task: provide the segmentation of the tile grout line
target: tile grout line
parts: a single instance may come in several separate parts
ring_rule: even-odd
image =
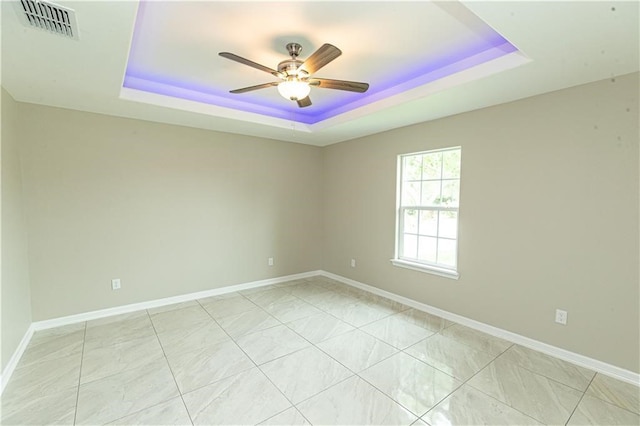
[[[420,417],[421,421],[423,416],[425,416],[430,412],[438,405],[447,398],[460,389],[465,385],[472,379],[477,375],[481,373],[484,370],[489,367],[490,364],[492,363],[511,347],[512,345],[508,346],[505,350],[498,354],[488,363],[475,373],[465,380],[462,380],[456,377],[454,377],[455,379],[460,381],[461,383],[460,385],[456,387],[456,388],[443,398],[440,400],[435,404],[421,416]],[[448,374],[434,366],[431,366],[439,371],[442,371],[443,373]],[[434,335],[447,328],[448,327],[446,327],[441,330],[435,333]],[[524,413],[521,413],[528,417],[532,417],[530,416],[529,416]],[[419,361],[421,361],[420,359],[413,357]],[[477,389],[476,388],[470,385],[473,389]],[[477,349],[467,345],[473,349]],[[407,355],[412,356],[408,352]],[[488,353],[489,352],[481,351],[482,352]],[[504,404],[508,406],[510,405],[506,404]],[[426,363],[429,365],[431,364]],[[500,402],[502,401],[497,400]],[[486,395],[489,396],[491,395]],[[518,411],[520,410],[515,410]]]
[[[311,342],[314,347],[345,368],[354,374],[333,384],[327,388],[322,390],[297,403],[300,404],[311,399],[327,390],[355,377],[363,381],[379,392],[393,403],[404,409],[417,419],[411,424],[421,420],[421,416],[415,414],[409,409],[360,375],[361,373],[383,362],[400,353],[404,353],[404,350],[396,347],[366,332],[361,329],[375,322],[383,320],[392,316],[400,314],[412,308],[409,307],[406,309],[388,314],[380,318],[364,324],[360,326],[356,326],[338,317],[319,306],[307,301],[318,308],[324,313],[333,317],[355,328],[352,330],[324,340],[319,343],[332,339],[357,330],[362,332],[376,340],[388,345],[397,351],[390,355],[381,359],[358,372],[354,371],[326,352],[322,348]],[[327,291],[340,294],[344,293],[333,289]],[[362,302],[369,307],[376,308],[369,305],[366,300],[362,299]],[[430,367],[435,368],[420,360],[416,360]],[[433,331],[423,327],[419,327],[429,331]],[[359,299],[356,295],[355,297]],[[421,340],[426,340],[426,338]]]
[[[153,335],[139,337],[135,337],[124,341],[119,343],[133,342],[133,341],[150,338],[153,336],[155,337],[162,351],[170,371],[173,376],[173,373],[166,357],[163,347],[151,318],[151,314],[146,309],[145,312],[150,322],[151,326],[154,331]],[[112,422],[134,414],[139,413],[145,410],[159,405],[168,401],[174,398],[170,398],[170,399],[163,401],[157,403],[117,418],[110,421]],[[112,377],[124,372],[133,370],[131,369],[126,369],[121,371],[110,374],[106,376],[95,379],[85,383],[86,384]],[[188,307],[184,308],[180,308],[166,311],[158,312],[162,313],[184,309],[189,308]],[[115,346],[119,344],[118,342],[112,344],[108,346]],[[145,316],[141,314],[140,318],[141,319]],[[175,376],[174,379],[175,382]]]
[[[96,382],[100,380],[111,378],[119,374],[134,370],[131,368],[127,368],[122,370],[113,372],[101,377],[94,378],[81,384],[86,385]],[[113,343],[109,345],[102,347],[105,348],[109,348],[124,343],[128,343],[133,342],[137,340],[142,340],[148,338],[152,338],[151,334],[150,336],[146,336],[138,337],[127,340],[120,342]],[[92,340],[98,340],[97,338]]]
[[[194,424],[193,420],[186,404],[184,400],[182,392],[178,384],[174,374],[163,346],[159,337],[156,329],[148,309],[147,308],[146,312],[155,334],[156,338],[161,349],[169,370],[171,374],[184,407],[187,414],[192,425]],[[163,401],[155,405],[158,405],[167,401]],[[146,409],[151,407],[147,407]],[[170,399],[166,400],[169,401]]]
[[[587,385],[584,390],[582,390],[573,386],[563,382],[558,379],[551,377],[544,373],[540,372],[521,364],[516,361],[505,360],[503,361],[517,366],[535,375],[543,377],[548,380],[561,385],[569,388],[578,392],[584,393],[586,391],[593,380],[598,373],[592,370],[582,367],[576,365],[569,362],[566,362],[572,366],[583,368],[588,370],[594,373],[592,377]],[[519,345],[513,343],[509,349]],[[554,356],[548,356],[556,361],[559,358],[552,357]],[[503,355],[505,351],[499,355]],[[544,354],[543,355],[547,356],[549,355]]]
[[[365,382],[393,402],[406,409],[407,408],[400,404],[384,392],[359,375],[360,373],[400,353],[402,350],[395,347],[359,329],[371,323],[365,324],[359,327],[353,325],[345,321],[326,311],[321,307],[302,299],[304,301],[311,304],[319,309],[323,313],[331,316],[344,323],[354,327],[353,330],[348,331],[324,340],[317,343],[321,343],[354,331],[358,330],[381,342],[386,344],[398,351],[378,361],[359,372],[355,371],[348,367],[325,351],[316,344],[310,341],[300,334],[296,333],[309,342],[312,346],[353,374],[311,395],[295,404],[293,406],[311,423],[297,407],[297,405],[305,402],[324,392],[329,389],[355,377]],[[395,314],[392,314],[376,320],[372,321],[373,322],[381,320]],[[421,416],[416,416],[416,422],[420,417]],[[328,290],[331,292],[335,292],[335,290]],[[306,349],[306,348],[296,351],[297,352]],[[408,412],[414,414],[409,410],[407,409]]]
[[[516,344],[506,341],[505,342],[510,343],[505,349],[501,351],[496,355],[486,350],[475,347],[467,343],[461,339],[459,339],[454,336],[449,336],[442,333],[443,331],[456,325],[458,324],[454,324],[447,327],[444,327],[440,330],[434,334],[438,334],[444,338],[452,340],[458,343],[477,351],[485,353],[495,357],[494,359],[500,356],[505,352]],[[493,338],[500,340],[505,340],[494,336],[487,335]],[[483,333],[478,331],[474,330],[474,332]]]
[[[384,359],[377,363],[370,366],[355,375],[360,379],[365,382],[396,404],[404,409],[412,415],[416,417],[416,420],[411,423],[412,424],[420,420],[422,416],[420,414],[416,414],[402,403],[398,401],[386,392],[379,388],[374,384],[369,381],[365,378],[360,375],[361,373],[378,364],[398,354],[402,353],[402,351],[396,353],[390,357]],[[434,406],[438,404],[436,403]]]
[[[401,310],[396,312],[390,313],[387,315],[378,319],[377,319],[365,324],[358,327],[354,327],[354,330],[360,330],[364,327],[365,327],[371,323],[382,320],[391,316],[399,314],[407,310],[406,308],[405,310]],[[372,366],[384,361],[385,360],[398,353],[402,352],[406,353],[403,349],[397,348],[393,347],[399,351],[379,361],[372,365],[367,367],[368,368],[372,367]],[[343,320],[330,313],[326,311],[321,307],[317,306],[312,303],[310,304],[316,307],[322,312],[336,318],[336,319],[344,322]],[[488,364],[475,374],[465,381],[462,382],[460,386],[456,388],[456,390],[460,388],[463,384],[467,383],[472,378],[481,371],[485,369],[491,363],[488,363]],[[318,349],[339,363],[340,362],[336,360],[317,346],[313,343],[309,341],[303,336],[300,336],[309,342],[312,346]],[[440,335],[441,333],[444,328],[437,331],[423,327],[420,328],[422,328],[435,333],[432,335],[434,335],[439,333]],[[288,292],[288,294],[291,294],[299,300],[306,303],[311,303],[306,300],[295,295],[292,294],[293,293]],[[508,347],[502,352],[494,357],[494,358],[491,362],[495,361],[498,357],[512,346],[511,344],[509,347]],[[379,389],[374,385],[372,385],[375,389],[379,391],[384,395],[388,397],[389,397],[387,394]],[[288,325],[277,318],[276,319],[281,324],[287,326],[287,328],[292,329]],[[289,354],[286,354],[280,357],[274,358],[273,360],[267,361],[268,362],[270,362],[283,357],[290,355],[291,353]],[[353,373],[361,379],[366,381],[365,379],[360,376],[360,373],[355,372]],[[258,304],[253,301],[246,296],[242,294],[240,294],[244,297],[249,300],[256,305]],[[258,307],[270,315],[270,313],[264,309],[265,308],[259,305],[258,306]],[[452,393],[456,391],[454,389],[454,391],[450,393],[439,401],[437,402],[439,403],[447,397]],[[260,365],[266,364],[266,362],[265,363],[258,365],[258,364],[254,362],[255,365],[264,373],[260,367]],[[335,290],[330,290],[330,292],[335,292],[340,294],[342,292]],[[475,350],[482,350],[471,346],[467,345],[465,345],[470,347]],[[306,349],[305,348],[292,352],[293,353]],[[308,399],[318,394],[316,393],[308,398],[306,399]],[[379,340],[376,336],[370,336],[378,340]],[[235,341],[229,334],[225,332],[231,338]],[[425,363],[423,362],[425,361],[420,360],[417,361]],[[382,342],[387,344],[389,344],[383,341],[385,340],[382,340]],[[429,365],[432,367],[434,367],[427,363],[424,364]],[[218,322],[212,317],[216,323]],[[347,370],[351,371],[354,372],[348,368],[347,369]],[[317,393],[319,393],[327,389],[325,389]],[[366,302],[366,299],[361,301]],[[273,303],[271,304],[277,304],[277,302]],[[255,332],[262,331],[263,330],[259,330]],[[294,406],[296,405],[292,403],[293,407]],[[426,338],[422,340],[426,340],[428,338]],[[418,418],[422,417],[418,415]],[[348,378],[353,377],[352,375]],[[348,324],[352,326],[354,325],[350,324]],[[268,290],[263,290],[266,291],[270,291]],[[252,334],[250,333],[245,333],[248,334]],[[295,330],[291,330],[294,331],[295,333]],[[362,331],[365,332],[366,334],[366,331]],[[437,405],[436,403],[434,406]],[[342,365],[341,362],[340,365]],[[333,386],[336,384],[332,385]]]
[[[395,349],[398,349],[393,346],[359,329],[371,323],[369,323],[364,325],[360,327],[358,327],[345,321],[326,311],[320,307],[315,306],[325,314],[329,315],[346,324],[350,326],[354,327],[354,329],[337,335],[329,338],[325,339],[317,343],[321,343],[354,331],[357,330],[361,331],[377,340],[390,346]],[[348,370],[352,372],[359,377],[359,373],[352,370],[350,368],[343,364],[325,351],[316,344],[310,341],[289,327],[293,331],[304,339],[308,341],[312,346],[319,350],[338,363]],[[368,368],[385,360],[399,352],[397,352],[367,367]],[[378,321],[377,319],[373,322]],[[304,318],[309,318],[308,316]],[[400,349],[397,351],[401,351]]]
[[[440,403],[447,398],[464,386],[467,385],[472,388],[472,389],[481,393],[488,397],[493,399],[506,406],[522,414],[523,415],[543,424],[545,423],[524,412],[519,409],[514,407],[508,403],[504,402],[493,396],[488,394],[482,390],[477,388],[473,386],[468,383],[472,379],[486,369],[508,350],[514,345],[512,344],[506,349],[500,353],[495,356],[492,360],[479,370],[467,379],[463,381],[461,385],[440,401],[425,413],[421,418],[426,415],[431,411]]]
[[[262,420],[262,423],[270,419],[275,417],[291,408],[295,409],[311,426],[312,422],[298,409],[297,405],[285,395],[284,393],[271,379],[262,369],[257,363],[256,366],[260,371],[269,381],[285,398],[290,404],[291,402],[291,407],[281,411],[266,419]],[[270,315],[278,321],[288,329],[307,341],[307,342],[313,346],[310,347],[315,347],[315,345],[303,336],[299,334],[285,323],[273,315],[264,308],[262,308],[266,313]],[[303,350],[308,349],[308,348],[302,348],[290,353],[266,362],[260,365],[268,364],[267,363],[291,354],[299,352]],[[315,307],[307,301],[290,292],[285,290],[289,294],[296,298],[298,300],[309,304]],[[286,289],[288,287],[277,287],[282,289]],[[305,317],[299,319],[309,318],[310,316]],[[252,333],[247,333],[244,335],[251,334]]]
[[[465,382],[429,364],[424,361],[414,357],[405,352],[404,353],[404,349],[399,349],[396,353],[375,363],[358,373],[355,374],[363,380],[382,393],[393,401],[404,408],[411,413],[417,416],[417,421],[422,420],[422,416],[426,415],[432,409],[441,402],[461,387]],[[431,368],[456,380],[462,383],[454,389],[445,396],[439,400],[428,410],[422,415],[416,414],[403,404],[395,399],[384,391],[360,375],[363,372],[401,353],[408,356],[409,356],[416,361],[421,363]],[[420,341],[427,340],[430,336]]]
[[[79,396],[81,383],[82,371],[84,356],[84,351],[86,340],[87,323],[86,320],[84,324],[83,335],[83,341],[82,346],[80,363],[80,367],[78,375],[78,388],[76,398],[76,402],[75,407],[73,424],[75,425],[77,421],[78,406],[79,400]]]
[[[244,354],[254,365],[260,372],[272,385],[291,405],[291,407],[287,407],[286,409],[267,418],[260,421],[263,422],[288,409],[295,406],[291,400],[284,394],[262,370],[258,364],[253,360],[237,342],[218,322],[206,308],[197,300],[200,305],[211,318],[220,328],[231,340]],[[200,389],[224,379],[220,379],[208,384],[203,386],[197,389]],[[247,296],[241,295],[259,308],[265,310],[246,297]],[[250,370],[245,370],[227,377],[232,377],[239,374]],[[277,318],[275,319],[281,323],[280,325],[285,325]],[[195,391],[195,389],[191,391]]]
[[[285,409],[262,421],[257,425],[259,425],[280,415],[286,411],[292,409],[294,410],[302,416],[310,425],[312,424],[296,406],[297,405],[292,404],[292,406]]]
[[[321,390],[311,395],[295,404],[294,405],[298,411],[302,412],[298,409],[298,405],[302,404],[306,402],[324,392],[331,388],[336,386],[342,383],[355,377],[358,377],[357,373],[353,373],[353,372],[354,371],[350,370],[348,371],[352,374],[345,378],[340,380],[337,382],[331,385],[327,388]]]
[[[199,390],[205,387],[247,371],[253,368],[258,366],[244,351],[237,343],[233,337],[226,331],[199,301],[197,301],[200,306],[206,313],[216,326],[218,326],[224,333],[228,337],[229,341],[233,342],[247,357],[254,365],[254,366],[230,375],[219,378],[209,383],[191,389],[187,392],[182,392],[178,386],[178,389],[181,395]],[[270,328],[277,327],[277,325],[258,331],[263,331]],[[228,343],[224,341],[219,342],[215,344]],[[194,352],[197,350],[193,350],[189,352]]]
[[[493,362],[505,352],[514,345],[510,345],[498,354],[494,356],[490,362],[477,372],[466,380],[461,382],[460,386],[457,387],[451,392],[438,401],[432,408],[423,414],[423,416],[417,415],[417,418],[421,418],[425,415],[441,402],[452,394],[474,377],[489,366]],[[360,376],[360,373],[354,372],[335,359],[330,355],[325,352],[319,347],[315,344],[311,342],[303,336],[300,336],[309,342],[312,346],[324,353],[332,359],[345,367],[349,371],[353,372],[355,374],[348,377],[341,381],[330,386],[330,388],[338,384],[355,376],[362,380],[363,380],[385,396],[390,399],[395,403],[398,401],[396,401],[384,392],[376,387],[376,386],[370,383]],[[375,336],[371,335],[365,331],[361,330],[364,327],[374,322],[382,320],[391,316],[399,314],[407,310],[400,310],[396,312],[392,312],[380,318],[367,323],[360,326],[355,326],[347,322],[345,323],[354,327],[354,330],[359,330],[363,332],[377,340],[380,340]],[[299,296],[292,295],[303,302],[308,303],[317,308],[323,313],[331,316],[344,323],[344,320],[323,309],[322,307]],[[399,351],[387,357],[367,367],[368,368],[378,364],[391,357],[401,352],[406,353],[403,349],[397,348],[392,345],[390,345]],[[442,332],[446,327],[444,327],[437,331],[424,327],[420,327],[434,333],[431,337],[436,334],[440,334],[444,336]],[[312,398],[320,393],[324,392],[327,389],[323,389],[315,394],[310,396],[304,400],[299,402],[299,404],[307,400]],[[264,365],[267,363],[292,354],[290,353],[266,362],[260,365]],[[280,323],[284,325],[288,328],[295,332],[288,324],[276,318]],[[417,359],[420,362],[424,363],[429,366],[434,368],[439,371],[442,371],[421,360]],[[343,294],[339,290],[333,289],[327,291]],[[475,350],[479,350],[485,352],[484,350],[473,347],[475,346],[466,345]],[[271,314],[262,307],[258,306],[269,314]],[[306,349],[304,348],[297,351],[291,352],[294,353]],[[255,365],[265,374],[264,373],[258,364]],[[524,415],[531,418],[531,416],[521,412]],[[366,304],[367,301],[363,299],[362,302]],[[297,410],[297,404],[292,404],[296,408]],[[406,409],[403,405],[398,403],[399,405]],[[252,300],[245,296],[245,297],[253,302]],[[515,410],[520,411],[512,407],[510,407]],[[287,292],[291,295],[293,293]],[[442,372],[446,375],[448,373]],[[382,342],[386,343],[383,339]],[[276,305],[277,303],[271,303]],[[291,401],[287,397],[287,400]],[[407,410],[410,412],[411,414],[411,410]],[[246,334],[251,334],[250,332]],[[463,341],[459,343],[464,343]],[[426,338],[422,340],[426,340]],[[471,387],[474,389],[476,388]],[[494,399],[496,398],[491,397]],[[264,290],[267,291],[269,290]],[[308,317],[303,317],[306,318]],[[411,357],[414,358],[416,357]],[[285,411],[287,410],[282,410]],[[276,415],[272,416],[273,417]]]
[[[493,359],[483,367],[464,381],[452,391],[438,401],[428,410],[422,416],[413,414],[413,412],[389,395],[362,377],[361,374],[368,369],[373,367],[396,355],[402,353],[408,355],[414,359],[447,375],[451,375],[424,361],[406,352],[407,349],[420,343],[427,340],[437,334],[454,340],[471,348],[483,352],[490,353],[467,344],[464,340],[459,340],[453,336],[445,336],[442,332],[449,327],[444,327],[438,331],[433,332],[431,329],[420,326],[419,327],[434,333],[433,334],[406,348],[402,349],[390,344],[363,330],[364,328],[373,323],[384,320],[407,311],[410,307],[401,311],[386,313],[389,311],[385,310],[383,312],[388,314],[360,326],[356,326],[336,316],[302,297],[296,295],[289,290],[290,286],[281,286],[272,288],[263,287],[261,291],[269,291],[277,288],[284,290],[298,301],[308,304],[319,310],[319,312],[296,319],[292,321],[285,322],[274,316],[263,307],[242,293],[238,293],[238,295],[249,301],[263,312],[276,320],[278,324],[264,329],[252,331],[236,337],[238,338],[251,334],[258,333],[282,325],[309,343],[311,346],[305,347],[283,355],[259,364],[252,359],[237,342],[235,337],[233,337],[221,326],[219,321],[215,318],[199,300],[195,300],[197,306],[203,309],[212,320],[245,355],[262,374],[284,397],[292,405],[264,420],[268,420],[281,414],[291,408],[295,409],[300,415],[308,421],[307,417],[298,409],[298,405],[312,398],[345,381],[353,378],[354,376],[364,381],[399,406],[404,408],[410,413],[420,419],[424,417],[443,401],[452,395],[466,385],[475,390],[493,399],[530,418],[534,419],[534,417],[521,411],[502,401],[469,384],[472,379],[487,369],[508,351],[513,348],[517,344],[512,344],[501,352],[493,357]],[[321,349],[318,345],[326,341],[347,333],[348,331],[318,342],[317,344],[312,342],[294,330],[289,324],[292,322],[312,317],[321,314],[329,315],[339,321],[353,327],[353,331],[356,330],[362,331],[376,340],[386,344],[398,351],[378,361],[359,372],[355,372]],[[353,374],[325,388],[295,404],[285,395],[265,373],[261,367],[269,363],[312,347],[321,352]],[[597,373],[594,372],[585,389],[582,391],[560,381],[521,365],[517,362],[511,362],[516,366],[553,382],[566,386],[579,392],[581,392],[581,396],[566,422],[565,425],[571,420],[586,395],[589,388],[595,379]],[[193,420],[184,400],[183,393],[178,385],[175,375],[168,361],[167,356],[152,319],[148,308],[145,313],[149,319],[153,328],[156,338],[159,343],[164,356],[175,383],[184,406],[191,422],[193,425]],[[358,299],[358,304],[352,305],[355,307],[364,305],[375,308],[375,301],[369,301],[349,293],[343,293],[338,287],[327,288],[318,283],[306,278],[305,283],[325,289],[331,293],[345,295]],[[80,388],[81,384],[84,356],[87,341],[86,339],[88,326],[85,320],[83,331],[83,340],[81,353],[80,368],[74,416],[74,425],[77,420]],[[190,392],[197,390],[246,371],[249,369],[218,379],[210,383],[189,391]],[[147,407],[134,413],[126,414],[128,415],[137,413],[149,408]],[[579,367],[570,362],[564,361],[572,366]],[[252,311],[245,310],[241,314]],[[551,359],[557,360],[557,358],[550,356]],[[346,284],[340,284],[341,288]],[[616,407],[617,404],[610,404]],[[598,398],[598,399],[608,403],[608,402]],[[166,401],[154,405],[159,405]],[[381,296],[381,299],[387,299]],[[277,301],[271,304],[277,304]]]
[[[358,375],[358,373],[354,371],[326,352],[316,344],[312,342],[303,336],[287,325],[289,323],[283,323],[288,329],[292,331],[305,340],[314,348],[318,350],[343,367],[347,370],[353,374],[338,382],[333,385],[340,383],[348,379]],[[274,359],[261,364],[262,365],[301,351],[310,348],[308,347],[306,348],[302,348],[288,354],[283,355]],[[351,330],[318,342],[321,343],[343,335],[358,329],[354,327],[354,330]],[[307,400],[313,397],[326,390],[324,389],[299,402],[298,404]],[[313,315],[301,318],[293,321],[295,321],[312,317]],[[332,315],[318,307],[324,314]],[[351,326],[353,326],[340,319],[334,316],[338,320],[342,321]]]
[[[420,359],[415,357],[407,352],[406,351],[409,347],[414,346],[419,343],[427,340],[437,334],[439,334],[444,337],[451,339],[470,348],[481,352],[486,353],[494,357],[492,360],[471,376],[465,380],[461,380],[461,384],[455,389],[437,402],[437,403],[421,416],[418,417],[421,419],[431,411],[440,403],[470,381],[477,375],[487,368],[500,357],[511,348],[516,345],[513,343],[496,355],[479,348],[470,345],[463,341],[450,336],[445,336],[442,332],[448,328],[456,325],[451,323],[448,327],[444,327],[439,330],[434,332],[434,334],[425,338],[406,348],[399,350],[409,356],[410,356],[418,361],[423,363],[441,372],[450,376],[450,374],[443,371],[437,367],[430,364]],[[532,416],[486,393],[482,390],[475,387],[471,385],[468,385],[472,388],[504,404],[528,417],[538,421],[541,420],[536,419]],[[573,387],[552,378],[547,377],[544,375],[528,369],[525,367],[523,367],[516,363],[517,366],[525,369],[529,371],[534,374],[539,375],[547,379],[568,387],[575,390],[580,390],[573,388]],[[426,329],[430,331],[435,331],[424,327],[420,327]],[[359,329],[366,326],[364,326],[357,328]],[[383,361],[379,361],[377,364]],[[360,374],[358,372],[358,377]],[[455,378],[459,380],[458,378],[454,377]],[[405,311],[401,311],[400,313]],[[376,386],[372,384],[372,386]]]
[[[413,345],[409,347],[402,350],[400,351],[402,352],[418,361],[422,362],[451,377],[464,383],[464,381],[456,377],[436,366],[430,364],[406,351],[406,349],[416,345]],[[417,344],[425,341],[431,338],[436,334],[438,333],[434,333],[434,334],[423,339],[416,343]]]
[[[277,320],[288,329],[290,330],[300,337],[308,342],[311,346],[299,349],[290,353],[277,357],[271,360],[265,362],[261,364],[258,364],[249,357],[240,346],[236,343],[245,354],[256,366],[260,371],[273,385],[287,400],[291,403],[292,407],[286,408],[288,409],[293,407],[295,409],[311,424],[312,424],[306,416],[302,413],[298,407],[298,405],[312,398],[325,391],[331,387],[335,386],[345,381],[354,377],[359,377],[357,372],[355,372],[334,358],[312,342],[292,329],[285,323],[280,320],[276,317],[273,317]],[[319,391],[302,400],[297,403],[293,403],[280,389],[262,369],[261,366],[276,360],[310,348],[311,347],[315,348],[327,356],[332,360],[342,366],[348,371],[352,374],[345,378],[333,384],[327,388]],[[323,313],[333,316],[333,315],[325,311],[321,308],[289,292],[287,292],[303,302],[307,303],[317,308]],[[310,315],[299,319],[309,318],[314,315]],[[266,419],[262,421],[265,421],[277,415],[277,414]],[[244,336],[248,335],[253,333],[245,333]],[[266,312],[271,315],[271,314],[263,308],[262,309]],[[337,319],[343,322],[344,321],[334,316]],[[265,330],[260,330],[255,332],[256,333]],[[235,341],[229,334],[230,338]],[[354,327],[354,330],[358,329]],[[254,304],[256,303],[252,301]],[[225,332],[227,331],[223,329]],[[286,411],[286,409],[282,411]],[[216,319],[212,317],[215,320]]]
[[[625,407],[621,406],[614,402],[609,400],[606,400],[599,396],[595,394],[586,395],[588,388],[586,389],[584,393],[585,395],[598,400],[598,401],[606,404],[621,410],[623,410],[636,416],[640,416],[640,412],[637,412]],[[592,381],[595,380],[595,375],[594,378]],[[599,374],[601,373],[597,373],[595,374]]]
[[[578,407],[582,401],[587,391],[596,377],[597,373],[591,378],[591,379],[589,383],[582,394],[576,405],[569,416],[564,424],[567,425],[575,413]]]
[[[375,322],[396,315],[412,308],[409,307],[402,311],[391,313],[379,318],[366,323],[362,325],[358,326],[347,321],[328,311],[324,308],[313,302],[305,299],[299,298],[303,301],[310,304],[320,310],[324,313],[333,317],[353,327],[358,330]],[[356,298],[361,302],[369,307],[370,307],[365,299],[361,299],[357,296],[352,296],[351,293],[344,293],[338,290],[331,289],[326,291],[329,292]]]

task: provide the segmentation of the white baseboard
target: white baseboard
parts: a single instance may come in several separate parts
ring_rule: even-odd
[[[472,328],[503,339],[584,367],[625,382],[640,386],[640,374],[591,358],[477,321],[392,293],[351,279],[322,270],[308,272],[213,289],[204,291],[99,310],[47,320],[35,322],[31,324],[4,370],[0,379],[1,385],[0,394],[3,392],[35,331],[126,313],[209,297],[217,295],[275,284],[320,275],[331,278],[343,283],[398,302],[414,308]]]
[[[270,285],[298,279],[302,279],[321,274],[321,270],[302,273],[262,280],[197,292],[176,296],[137,303],[93,311],[47,320],[36,322],[32,324],[35,331],[47,329],[101,318],[153,308],[224,294],[249,289]]]
[[[322,271],[311,271],[307,272],[251,282],[182,295],[104,309],[42,321],[33,322],[27,330],[21,341],[1,375],[0,380],[0,396],[4,390],[35,331],[43,330],[106,317],[188,301],[264,286],[320,275]]]
[[[635,385],[640,387],[640,374],[579,354],[505,330],[459,315],[371,286],[348,278],[321,270],[320,274],[346,284],[360,289],[398,302],[414,308],[446,319],[523,346],[578,365],[619,380]]]
[[[25,333],[18,346],[14,352],[11,358],[5,367],[0,378],[0,395],[1,395],[10,379],[17,365],[28,345],[35,331],[32,323]]]

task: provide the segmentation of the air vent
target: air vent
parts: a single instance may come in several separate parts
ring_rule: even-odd
[[[26,26],[37,28],[66,37],[78,40],[78,29],[74,10],[61,6],[40,0],[20,0],[17,5],[20,10],[20,14],[23,22]]]

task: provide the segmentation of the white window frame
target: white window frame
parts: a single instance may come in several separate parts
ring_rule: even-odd
[[[395,248],[395,253],[394,257],[391,261],[394,266],[402,267],[445,277],[455,279],[459,279],[458,266],[459,240],[459,202],[458,207],[438,206],[403,206],[402,194],[403,192],[403,158],[408,157],[457,150],[461,150],[461,146],[402,154],[398,155],[397,162],[397,184]],[[456,243],[455,266],[451,267],[447,265],[437,264],[403,256],[402,251],[402,241],[404,233],[404,225],[403,223],[405,210],[432,211],[438,212],[443,211],[454,211],[457,213],[456,218]],[[449,178],[444,178],[441,171],[440,184],[446,180],[452,180]],[[450,238],[440,237],[438,231],[437,240]],[[428,180],[421,177],[420,181],[423,182]],[[457,179],[460,181],[460,175]]]

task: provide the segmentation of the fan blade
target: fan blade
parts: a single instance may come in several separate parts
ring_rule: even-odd
[[[269,83],[268,83],[252,86],[247,87],[233,90],[230,91],[230,93],[237,94],[248,92],[265,88],[276,86],[280,83],[278,82],[271,82]]]
[[[341,50],[330,44],[324,44],[305,60],[303,64],[297,69],[305,71],[310,75],[314,73],[335,59],[342,54]]]
[[[337,80],[318,78],[314,78],[309,80],[309,84],[312,86],[316,86],[321,88],[342,90],[347,91],[362,93],[366,92],[369,87],[368,83],[357,82],[341,80]]]
[[[308,106],[312,105],[312,103],[309,96],[308,96],[301,100],[298,100],[297,103],[300,108],[308,107]]]
[[[226,58],[257,69],[271,74],[277,77],[283,78],[282,74],[275,70],[262,65],[252,61],[229,52],[220,52],[219,56]]]

